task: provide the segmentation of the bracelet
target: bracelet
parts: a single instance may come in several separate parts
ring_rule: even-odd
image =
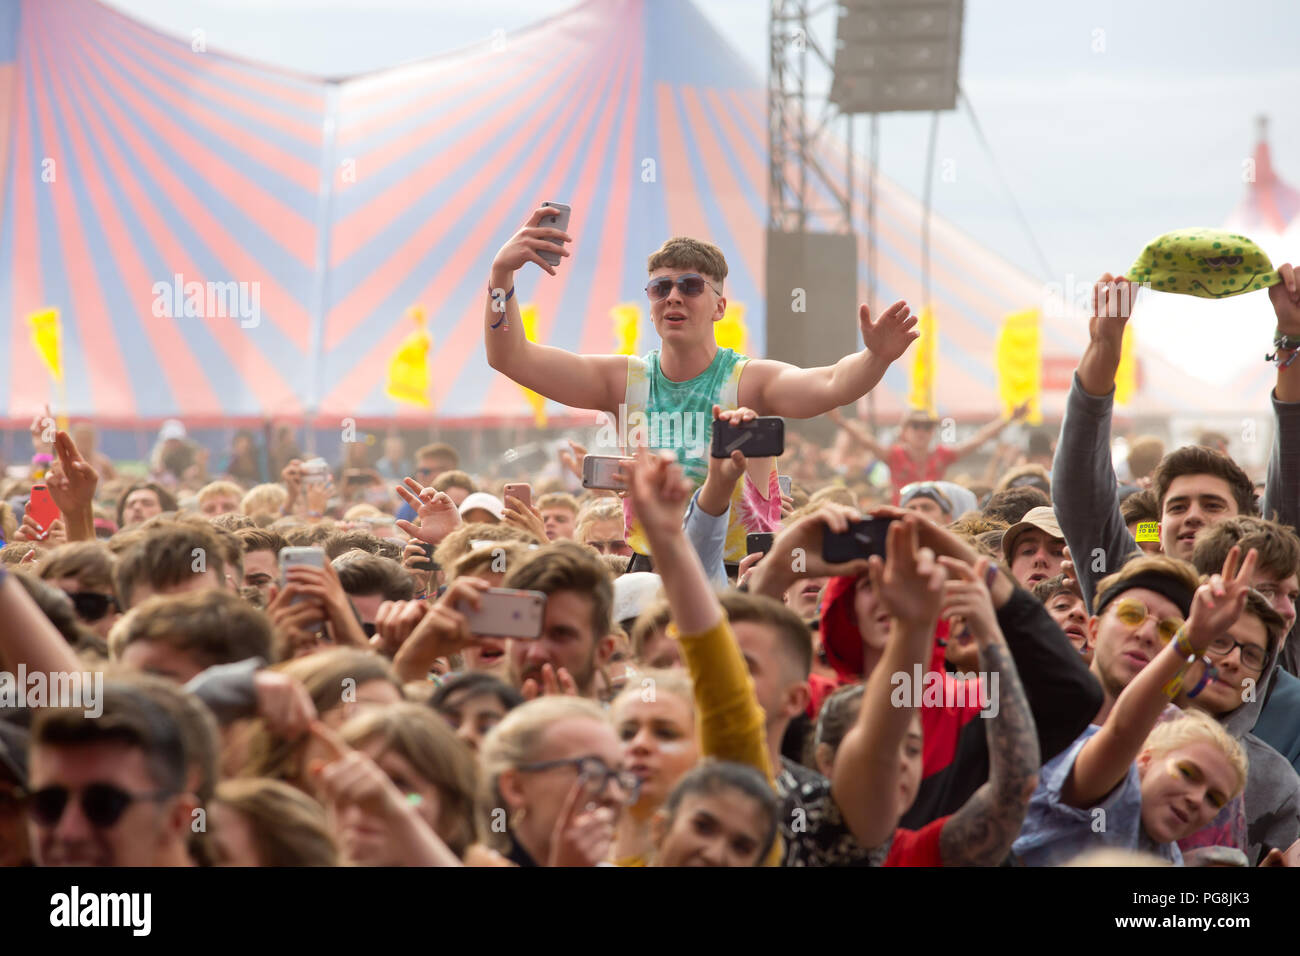
[[[1175,649],[1180,656],[1187,657],[1195,657],[1196,653],[1186,633],[1186,626],[1184,623],[1179,629],[1174,640]]]
[[[488,292],[493,304],[493,311],[500,311],[501,317],[489,327],[494,330],[500,327],[504,331],[509,331],[509,327],[505,305],[513,296],[515,292],[515,288],[513,285],[504,298],[498,299],[496,295],[497,290],[489,282]]]
[[[1300,338],[1292,338],[1277,330],[1273,341],[1274,351],[1265,355],[1265,360],[1280,368],[1288,368],[1300,354]],[[1283,360],[1280,354],[1285,351],[1290,352],[1290,357]]]
[[[1188,692],[1188,699],[1195,699],[1206,687],[1211,681],[1216,679],[1218,675],[1217,669],[1211,662],[1208,656],[1200,658],[1204,669],[1201,679],[1192,690]]]
[[[1183,665],[1175,676],[1163,686],[1163,691],[1166,697],[1172,701],[1178,696],[1182,689],[1185,675],[1192,664],[1196,662],[1197,656],[1194,654],[1187,656]]]
[[[989,567],[986,573],[985,581],[987,589],[991,590],[998,576],[998,568],[996,564],[990,563]]]

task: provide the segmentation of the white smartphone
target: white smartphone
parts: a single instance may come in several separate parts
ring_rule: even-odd
[[[477,612],[464,602],[456,602],[455,609],[465,615],[471,632],[477,636],[536,640],[542,634],[546,595],[540,591],[500,588],[492,588],[482,593],[480,608]]]
[[[556,209],[556,215],[543,217],[540,223],[540,227],[553,228],[567,232],[570,220],[571,208],[568,204],[546,201],[541,205]],[[560,254],[543,251],[539,253],[540,257],[554,267],[559,266],[561,258]],[[557,240],[546,240],[561,246],[564,244]]]
[[[626,490],[625,484],[616,476],[623,463],[635,461],[629,457],[587,455],[583,462],[583,477],[582,484],[584,488]]]
[[[324,484],[329,474],[329,466],[325,459],[318,457],[304,462],[301,467],[304,484]]]
[[[287,583],[286,574],[288,568],[294,566],[309,566],[323,569],[327,560],[325,550],[319,547],[292,546],[281,549],[278,556],[280,572],[280,584],[282,588]],[[296,604],[308,599],[304,596],[300,595],[292,598],[290,604]],[[324,624],[322,620],[320,628],[322,631]]]
[[[792,481],[792,477],[787,475],[778,475],[778,482],[781,493],[787,496],[791,495]]]

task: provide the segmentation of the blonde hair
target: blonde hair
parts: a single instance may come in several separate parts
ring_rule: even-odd
[[[267,483],[254,486],[242,497],[240,509],[244,514],[251,515],[259,513],[270,513],[279,514],[288,501],[288,492],[282,485],[274,483]]]
[[[687,703],[694,714],[695,708],[694,685],[689,675],[682,669],[654,669],[637,670],[635,677],[616,695],[610,705],[611,711],[623,697],[643,694],[647,689],[652,688],[654,693],[665,692],[675,695]],[[647,679],[653,682],[648,688],[644,683]]]
[[[477,765],[470,751],[456,736],[445,720],[423,704],[401,702],[356,716],[343,726],[340,733],[345,741],[356,748],[376,740],[384,752],[395,752],[405,759],[421,777],[436,788],[439,798],[436,832],[457,856],[462,856],[469,845],[478,839],[475,799],[478,783]]]
[[[592,700],[571,696],[544,696],[514,708],[492,729],[482,743],[479,759],[483,807],[503,808],[507,805],[500,792],[499,781],[502,774],[534,760],[548,729],[563,720],[583,719],[606,725],[610,722],[605,711]],[[510,837],[493,826],[486,836],[496,849],[508,849]]]
[[[1232,799],[1242,792],[1246,784],[1248,771],[1248,758],[1240,743],[1216,720],[1205,712],[1197,710],[1187,710],[1177,718],[1158,724],[1147,736],[1142,749],[1153,758],[1166,755],[1176,750],[1201,742],[1213,745],[1226,757],[1237,777],[1237,783],[1233,791],[1227,798]]]
[[[483,573],[503,573],[497,569],[502,566],[507,571],[528,556],[529,552],[524,543],[513,541],[500,541],[488,546],[481,546],[464,554],[457,559],[446,573],[446,579],[448,583],[462,576],[476,576]]]
[[[599,498],[588,502],[578,514],[577,523],[574,534],[577,542],[585,544],[587,536],[594,524],[601,521],[617,521],[622,529],[624,522],[624,514],[622,500],[615,498]]]
[[[343,520],[349,522],[359,521],[364,518],[383,517],[392,518],[373,504],[363,502],[354,505],[348,508],[343,515]]]
[[[228,496],[240,501],[245,497],[244,489],[230,481],[217,480],[209,483],[201,488],[196,495],[198,503],[200,507],[207,501],[220,496]]]

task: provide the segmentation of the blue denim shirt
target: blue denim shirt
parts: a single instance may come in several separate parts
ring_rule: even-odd
[[[1025,866],[1049,866],[1060,865],[1089,850],[1112,848],[1144,851],[1182,866],[1182,855],[1176,843],[1157,844],[1142,830],[1140,781],[1136,765],[1131,765],[1126,776],[1106,797],[1090,808],[1071,807],[1061,801],[1061,791],[1084,744],[1102,728],[1092,723],[1071,745],[1042,767],[1038,785],[1030,801],[1024,824],[1011,849]]]

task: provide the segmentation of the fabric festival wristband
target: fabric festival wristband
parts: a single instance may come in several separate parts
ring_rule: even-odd
[[[1197,656],[1194,653],[1185,659],[1184,663],[1176,675],[1168,682],[1163,686],[1163,692],[1168,699],[1173,700],[1178,696],[1182,689],[1185,675],[1192,664],[1196,662]]]
[[[1196,653],[1186,632],[1186,624],[1178,629],[1174,642],[1177,653],[1181,656],[1194,658]]]
[[[502,306],[514,296],[516,287],[512,286],[508,293],[505,294],[504,298],[499,300]],[[498,290],[493,287],[489,283],[488,291],[489,297],[493,299],[494,303],[498,301],[495,294]]]
[[[1203,674],[1200,680],[1188,694],[1188,699],[1194,699],[1202,692],[1211,681],[1217,679],[1217,670],[1207,656],[1200,659],[1203,665]]]

